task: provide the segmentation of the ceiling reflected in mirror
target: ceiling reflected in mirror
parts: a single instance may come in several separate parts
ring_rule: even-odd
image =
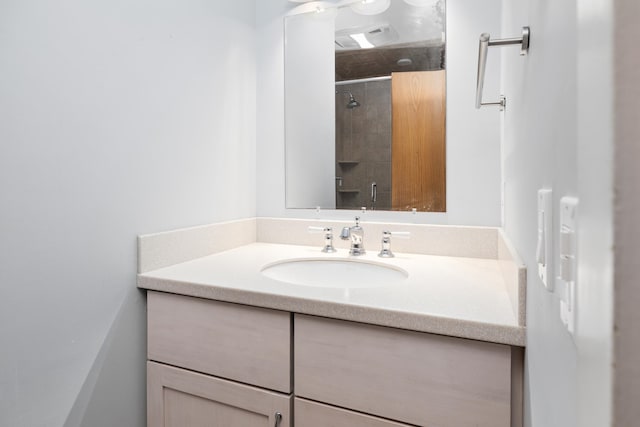
[[[359,1],[341,9],[336,18],[335,44],[336,54],[336,81],[354,80],[384,76],[389,76],[394,72],[445,70],[444,2],[440,0],[376,0],[367,2]],[[363,13],[363,11],[376,11],[377,13]]]

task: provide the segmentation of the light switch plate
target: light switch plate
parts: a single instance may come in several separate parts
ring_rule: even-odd
[[[553,198],[551,189],[540,189],[538,192],[537,215],[537,236],[536,259],[539,277],[546,289],[550,292],[554,290],[553,270],[552,265],[553,256],[552,252],[553,244]]]
[[[559,286],[563,286],[564,294],[561,300],[560,309],[561,320],[565,325],[570,334],[575,334],[576,304],[576,294],[578,282],[577,271],[578,254],[577,251],[577,215],[578,199],[574,197],[563,197],[560,202],[559,253],[558,255],[559,269],[557,278]]]

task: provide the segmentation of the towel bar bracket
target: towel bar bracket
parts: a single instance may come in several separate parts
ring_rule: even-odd
[[[527,55],[529,49],[530,41],[530,28],[525,26],[522,30],[522,36],[523,37],[492,40],[488,39],[488,46],[504,46],[517,44],[521,45],[520,55],[522,56]]]
[[[486,64],[488,53],[488,48],[492,46],[504,46],[521,44],[520,55],[522,56],[527,55],[530,44],[530,28],[526,26],[522,30],[522,37],[491,40],[490,34],[486,33],[481,34],[480,38],[478,62],[477,91],[476,89],[476,108],[480,108],[483,106],[500,106],[500,111],[504,111],[506,104],[506,99],[503,95],[498,102],[482,102],[483,89],[484,83]]]
[[[481,103],[481,106],[499,106],[500,111],[504,111],[506,107],[506,97],[503,95],[501,95],[498,102],[486,102]]]

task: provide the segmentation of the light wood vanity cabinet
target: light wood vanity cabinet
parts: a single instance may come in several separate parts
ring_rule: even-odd
[[[511,350],[509,346],[343,321],[295,314],[294,365],[295,378],[294,387],[296,396],[347,408],[419,426],[492,427],[509,427],[511,414]]]
[[[317,317],[149,291],[148,302],[148,427],[271,427],[276,426],[276,413],[282,414],[278,427],[397,427],[422,426],[457,427],[519,427],[521,422],[520,399],[522,354],[509,346]]]
[[[148,426],[177,427],[192,427],[231,426],[256,427],[291,426],[290,415],[291,397],[286,395],[257,388],[154,362],[147,362],[148,383],[147,388]],[[282,417],[277,424],[276,417]]]
[[[147,414],[149,427],[288,427],[293,426],[290,414],[292,405],[291,384],[291,313],[149,291],[148,296],[148,360],[147,373]],[[281,418],[276,424],[276,415]]]
[[[291,393],[291,313],[158,292],[148,292],[148,359],[164,363],[285,393]]]
[[[296,397],[294,407],[294,425],[297,427],[414,427],[408,425],[356,412],[302,399]]]

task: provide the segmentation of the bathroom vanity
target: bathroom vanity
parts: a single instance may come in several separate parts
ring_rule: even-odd
[[[466,426],[521,426],[524,339],[524,270],[498,229],[402,225],[418,238],[431,232],[431,244],[404,243],[396,248],[396,257],[387,261],[377,258],[376,238],[370,238],[367,254],[354,260],[343,246],[334,254],[322,254],[317,237],[308,237],[306,229],[313,221],[254,219],[141,237],[138,286],[148,290],[148,426],[295,426],[299,427]],[[392,282],[371,287],[342,284],[337,287],[298,284],[272,279],[263,270],[281,261],[344,261],[389,266],[408,274]],[[377,235],[383,224],[364,224],[365,232]],[[425,254],[439,251],[465,253],[464,257]],[[205,243],[227,237],[226,247]],[[448,246],[437,240],[447,237]]]

